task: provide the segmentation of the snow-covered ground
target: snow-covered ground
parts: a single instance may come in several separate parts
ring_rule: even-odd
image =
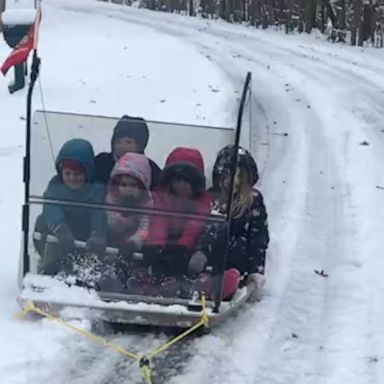
[[[235,121],[236,102],[247,69],[253,72],[251,148],[258,161],[262,177],[261,188],[266,198],[272,240],[268,257],[266,297],[203,338],[192,340],[160,359],[167,369],[159,368],[159,381],[173,384],[203,382],[283,384],[287,382],[333,384],[344,382],[363,384],[383,382],[384,334],[382,323],[384,308],[383,250],[384,194],[383,156],[384,150],[384,79],[382,50],[354,48],[326,43],[311,36],[284,36],[279,33],[160,13],[85,0],[48,0],[44,5],[41,33],[42,83],[45,108],[117,116],[128,113],[152,119],[232,126]],[[25,92],[8,96],[6,80],[0,79],[0,110],[3,122],[0,144],[0,211],[3,218],[0,228],[1,272],[0,383],[72,383],[139,382],[140,376],[136,367],[112,352],[91,344],[47,321],[15,322],[17,288],[16,279],[22,197],[21,168],[24,134]],[[164,340],[166,336],[135,334],[122,336],[118,341],[127,347],[140,345],[143,352]],[[6,57],[8,48],[1,42],[0,57]],[[37,91],[34,105],[41,108],[41,97]],[[325,271],[327,278],[313,271]]]

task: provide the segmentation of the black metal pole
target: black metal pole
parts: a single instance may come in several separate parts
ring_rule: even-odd
[[[22,214],[23,245],[23,276],[30,270],[30,263],[28,249],[29,225],[29,206],[30,184],[30,168],[31,140],[32,112],[32,99],[34,87],[39,74],[40,59],[37,55],[37,51],[34,49],[32,60],[30,80],[27,96],[26,133],[24,167],[24,173],[23,177],[24,185],[24,202]]]
[[[226,218],[226,239],[227,243],[225,249],[223,257],[222,270],[220,270],[219,277],[217,281],[217,286],[215,291],[219,293],[215,299],[215,305],[214,312],[218,312],[222,298],[223,290],[224,275],[228,254],[229,249],[228,242],[230,238],[230,230],[232,218],[231,214],[234,195],[234,184],[238,161],[238,150],[240,141],[242,122],[243,115],[247,94],[249,89],[252,76],[251,72],[248,72],[245,81],[241,98],[240,103],[237,119],[237,123],[235,136],[234,151],[232,158],[230,174],[230,187],[228,196]]]

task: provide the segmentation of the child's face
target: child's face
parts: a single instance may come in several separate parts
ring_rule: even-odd
[[[128,137],[121,137],[116,140],[114,144],[114,152],[117,158],[121,158],[124,154],[129,153],[137,153],[139,150],[138,145],[135,139]]]
[[[230,187],[230,180],[231,176],[229,172],[223,176],[220,181],[220,186],[223,191],[229,191]],[[240,171],[241,170],[237,169],[234,180],[234,189],[235,193],[239,189],[241,181],[240,176]]]
[[[63,183],[68,187],[73,190],[78,189],[84,186],[86,181],[86,177],[85,173],[77,170],[74,170],[70,168],[64,168],[62,171],[62,175]]]
[[[141,186],[140,182],[136,179],[132,177],[128,176],[121,176],[119,180],[118,181],[118,188],[120,195],[122,198],[133,197],[135,198],[139,196],[141,191]]]
[[[187,198],[192,198],[193,194],[193,190],[192,186],[190,182],[186,180],[178,178],[172,178],[170,182],[170,186],[171,190],[175,195],[179,197],[189,199]]]

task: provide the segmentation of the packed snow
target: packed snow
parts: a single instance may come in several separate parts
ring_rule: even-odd
[[[384,280],[381,275],[384,268],[382,227],[384,220],[383,126],[384,96],[383,50],[356,48],[328,43],[319,35],[287,36],[278,31],[263,31],[248,27],[155,12],[103,2],[67,0],[45,0],[40,37],[40,52],[43,62],[40,83],[44,92],[37,91],[34,98],[34,108],[116,116],[128,113],[149,119],[232,127],[236,121],[236,109],[246,71],[253,72],[253,92],[247,110],[251,117],[243,138],[257,159],[261,175],[260,188],[264,195],[269,215],[269,225],[272,239],[267,260],[267,283],[265,296],[261,302],[251,305],[206,336],[191,340],[164,355],[156,364],[158,382],[173,383],[283,384],[289,382],[299,384],[382,383],[384,351]],[[90,342],[47,320],[16,321],[17,278],[21,205],[23,201],[22,160],[24,146],[25,90],[11,96],[6,91],[12,76],[11,70],[8,77],[0,79],[0,107],[3,124],[0,145],[0,168],[3,174],[0,189],[0,211],[4,220],[0,226],[2,264],[0,286],[2,294],[0,328],[0,382],[8,384],[142,382],[137,366],[115,353]],[[165,334],[127,332],[115,340],[136,352],[150,350],[166,340]],[[0,57],[5,58],[10,49],[0,40]],[[89,328],[87,318],[75,323]],[[202,139],[202,150],[209,150],[209,144]]]
[[[27,9],[23,10],[21,9],[18,9],[14,10],[8,10],[4,11],[1,15],[1,20],[3,24],[8,26],[21,25],[32,25],[35,19],[36,15],[36,11],[33,9]]]

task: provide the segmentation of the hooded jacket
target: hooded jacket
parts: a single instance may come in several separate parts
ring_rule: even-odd
[[[151,169],[147,159],[143,154],[127,153],[118,160],[111,173],[111,177],[108,186],[106,200],[107,204],[126,206],[119,193],[118,188],[115,182],[119,176],[129,176],[134,178],[139,181],[144,189],[143,193],[135,206],[127,206],[133,208],[150,208],[153,204],[151,194],[149,189],[151,184]],[[122,212],[114,211],[108,211],[108,225],[115,243],[119,246],[123,245],[125,241],[133,238],[141,245],[148,235],[150,219],[147,214],[139,213]]]
[[[131,117],[124,115],[117,123],[114,129],[111,140],[111,152],[103,152],[97,155],[95,159],[96,171],[96,177],[101,183],[108,184],[109,178],[116,161],[116,157],[114,153],[114,146],[117,139],[125,137],[133,138],[138,144],[140,154],[144,154],[149,138],[149,131],[146,123],[144,119],[137,117]],[[151,182],[150,189],[154,189],[157,184],[159,176],[161,171],[157,164],[152,160],[148,159],[151,170]]]
[[[177,244],[185,247],[190,251],[194,250],[198,238],[202,232],[206,222],[205,218],[209,216],[211,199],[209,194],[205,189],[204,163],[200,152],[194,149],[178,147],[171,152],[166,161],[165,167],[161,175],[159,187],[155,195],[155,208],[167,212],[175,213],[178,215],[170,216],[157,214],[152,218],[149,236],[148,243],[163,246],[170,244]],[[180,177],[190,182],[193,190],[193,195],[191,199],[186,200],[173,195],[169,192],[170,180],[174,177]]]
[[[54,232],[57,227],[65,223],[69,226],[75,238],[86,242],[92,231],[103,232],[106,226],[106,216],[103,210],[86,207],[71,206],[70,203],[103,204],[105,197],[105,188],[98,184],[94,183],[95,179],[94,153],[92,146],[88,141],[81,139],[73,139],[66,142],[61,149],[57,157],[55,165],[58,174],[51,179],[43,196],[46,200],[58,200],[69,205],[44,202],[43,209],[43,218],[50,231]],[[76,189],[72,189],[65,185],[62,179],[62,160],[74,160],[81,164],[85,171],[86,177],[86,183],[80,188]]]
[[[234,146],[232,144],[221,149],[218,154],[214,165],[212,177],[213,184],[212,191],[219,191],[220,189],[219,183],[221,178],[224,176],[229,176],[232,166],[233,157],[235,154]],[[250,153],[243,147],[239,147],[238,152],[238,167],[246,170],[248,175],[248,179],[250,186],[255,185],[259,179],[257,165]]]
[[[227,264],[225,269],[234,268],[239,270],[241,274],[258,272],[263,273],[265,265],[265,257],[269,242],[269,236],[266,210],[261,192],[254,188],[251,192],[252,194],[252,202],[250,206],[242,215],[231,220],[230,233],[229,241],[222,224],[214,223],[207,224],[204,233],[201,237],[197,248],[207,254],[210,261],[214,266],[222,262],[222,255],[225,250],[225,245],[228,244]],[[219,187],[220,178],[230,172],[234,147],[229,146],[222,149],[219,153],[215,162],[213,173],[213,197],[212,212],[226,214],[220,206],[219,201],[220,185]],[[257,182],[258,176],[256,163],[248,151],[240,147],[239,149],[238,166],[246,171],[248,175],[248,180],[251,187]]]

